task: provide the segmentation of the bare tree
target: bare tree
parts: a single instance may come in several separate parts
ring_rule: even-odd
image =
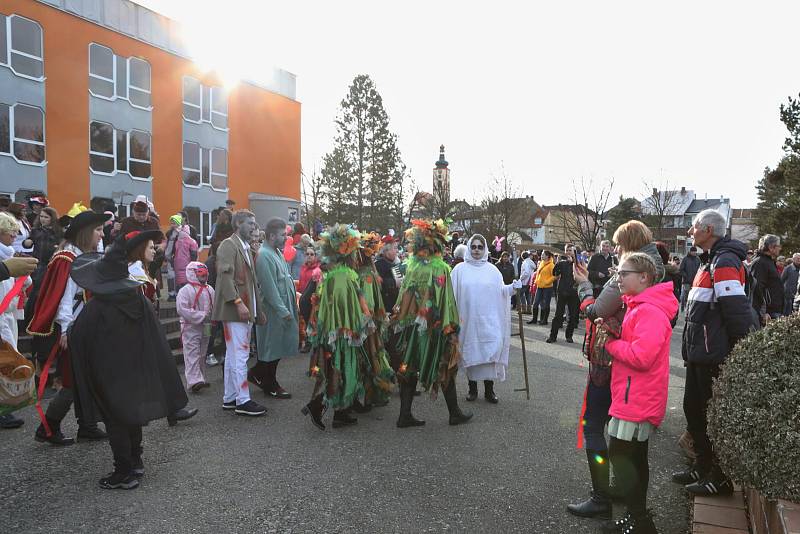
[[[301,169],[302,203],[302,213],[301,218],[305,220],[308,231],[311,232],[314,226],[315,222],[322,219],[324,212],[322,204],[323,181],[321,176],[316,167],[315,167],[311,175],[306,175]]]
[[[599,237],[602,231],[606,212],[614,184],[613,178],[597,187],[593,180],[587,180],[582,177],[580,181],[572,180],[572,204],[560,213],[565,231],[569,239],[578,244],[585,250],[595,250],[597,246]]]
[[[501,161],[500,172],[490,175],[490,181],[480,205],[482,215],[479,229],[484,232],[487,238],[497,235],[507,237],[512,230],[517,230],[518,224],[525,211],[525,204],[520,191]]]
[[[660,180],[644,180],[645,198],[641,203],[642,211],[646,222],[652,229],[656,240],[663,240],[665,234],[664,230],[670,218],[684,214],[678,212],[685,199],[681,190],[676,190],[667,178]]]

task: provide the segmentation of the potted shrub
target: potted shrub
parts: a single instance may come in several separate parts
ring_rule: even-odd
[[[766,499],[784,499],[800,503],[800,315],[795,314],[790,317],[770,322],[765,328],[751,334],[734,348],[714,385],[714,394],[709,411],[709,432],[721,465],[726,474],[744,486],[755,489]]]

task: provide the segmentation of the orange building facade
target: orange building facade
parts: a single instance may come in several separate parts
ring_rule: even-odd
[[[295,98],[295,77],[277,68],[269,85],[242,82],[226,90],[216,75],[201,71],[189,58],[179,38],[178,24],[128,0],[89,2],[62,0],[0,0],[0,192],[23,202],[30,193],[44,192],[61,213],[79,201],[98,210],[113,203],[123,217],[137,195],[147,195],[165,222],[168,215],[184,209],[203,237],[209,232],[212,211],[232,198],[238,207],[253,207],[261,219],[271,215],[291,219],[298,213],[300,194],[300,104]]]

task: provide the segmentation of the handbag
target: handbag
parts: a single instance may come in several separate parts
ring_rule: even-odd
[[[5,415],[35,403],[36,399],[35,384],[35,370],[33,364],[19,353],[13,346],[3,339],[0,343],[0,415]]]

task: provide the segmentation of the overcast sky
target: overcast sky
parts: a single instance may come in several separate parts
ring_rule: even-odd
[[[440,144],[446,144],[454,197],[478,199],[490,173],[497,173],[502,161],[524,194],[531,194],[541,203],[569,202],[570,179],[616,180],[615,195],[642,196],[643,179],[665,181],[695,190],[700,197],[729,196],[736,208],[756,206],[755,184],[765,166],[778,162],[785,131],[779,120],[779,104],[800,91],[800,74],[795,53],[800,2],[646,2],[638,1],[488,2],[426,1],[356,1],[136,0],[188,26],[199,57],[209,65],[224,65],[230,74],[256,80],[274,65],[297,74],[298,99],[302,102],[302,165],[309,173],[331,147],[337,108],[355,74],[370,74],[381,93],[403,157],[418,183],[430,190],[431,172]]]

